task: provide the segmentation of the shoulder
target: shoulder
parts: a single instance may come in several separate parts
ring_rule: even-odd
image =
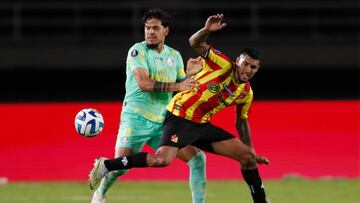
[[[232,63],[232,62],[227,55],[222,52],[214,47],[215,46],[210,45],[209,49],[206,55],[206,57],[219,57],[231,63]]]
[[[164,48],[169,54],[173,55],[177,55],[181,56],[180,52],[177,50],[165,44],[164,43]]]
[[[250,82],[247,82],[244,87],[244,93],[246,93],[246,95],[249,99],[253,99],[253,96],[254,94],[250,84]]]
[[[140,52],[142,52],[146,51],[147,48],[145,42],[138,42],[134,44],[130,47],[129,52],[128,50],[129,55],[133,56],[137,56]]]

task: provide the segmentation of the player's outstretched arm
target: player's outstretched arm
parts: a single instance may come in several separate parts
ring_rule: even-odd
[[[206,42],[207,38],[210,34],[211,33],[222,29],[226,27],[226,23],[222,23],[222,20],[224,16],[223,14],[217,14],[211,16],[207,19],[204,27],[192,35],[189,39],[190,46],[196,51],[203,57],[205,57],[207,52],[209,48],[209,46]]]

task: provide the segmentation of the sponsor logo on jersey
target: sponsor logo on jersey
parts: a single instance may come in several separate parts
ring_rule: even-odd
[[[215,49],[214,48],[214,53],[217,54],[221,54],[221,52],[219,50]]]
[[[182,107],[180,105],[176,104],[175,104],[174,108],[177,110],[181,110]]]
[[[172,135],[174,136],[171,136],[171,141],[175,143],[179,142],[178,141],[178,137],[176,135]]]
[[[220,89],[220,85],[216,83],[209,83],[207,89],[208,87],[208,89],[211,93],[215,93],[219,92]]]
[[[230,96],[234,96],[233,92],[231,92],[227,85],[226,85],[224,82],[223,87]]]
[[[125,157],[123,157],[122,160],[121,160],[124,166],[127,166],[128,162],[127,158]]]
[[[136,57],[138,55],[138,51],[135,49],[131,51],[131,55],[132,57]]]
[[[128,139],[129,141],[128,137],[122,137],[120,141],[123,145],[124,144],[128,143]]]

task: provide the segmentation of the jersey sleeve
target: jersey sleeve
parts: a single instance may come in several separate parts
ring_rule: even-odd
[[[177,64],[176,62],[177,66],[176,68],[177,70],[177,76],[176,81],[181,81],[185,79],[186,77],[186,73],[185,73],[183,60],[179,52],[177,52]]]
[[[218,68],[226,69],[224,68],[231,68],[232,66],[232,61],[224,54],[220,51],[215,49],[214,47],[210,46],[210,47],[206,55],[205,54],[205,59],[207,64],[216,64],[214,65]]]
[[[250,107],[253,99],[253,94],[252,89],[245,98],[245,101],[241,103],[236,106],[236,112],[237,116],[241,118],[246,120],[248,119]]]
[[[141,67],[139,68],[143,68],[149,70],[145,58],[146,60],[146,51],[144,47],[141,43],[136,43],[129,49],[127,57],[127,61],[128,67],[129,67],[131,72],[135,69]]]

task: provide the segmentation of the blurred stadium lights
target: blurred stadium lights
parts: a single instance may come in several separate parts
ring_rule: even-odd
[[[3,93],[1,100],[10,101],[41,99],[60,100],[83,98],[73,88],[81,76],[96,76],[99,81],[98,90],[109,89],[113,90],[102,94],[100,99],[120,99],[123,94],[123,87],[125,76],[125,59],[129,48],[133,43],[143,40],[143,24],[141,19],[143,12],[149,8],[158,7],[165,9],[173,15],[173,26],[166,43],[179,50],[185,60],[196,55],[187,42],[190,35],[201,27],[209,15],[223,12],[229,27],[209,37],[209,42],[234,59],[243,46],[257,46],[263,54],[263,69],[255,79],[253,85],[259,97],[280,99],[287,98],[330,98],[351,99],[360,97],[360,59],[360,4],[355,0],[332,1],[322,0],[290,1],[280,0],[258,1],[239,1],[235,0],[215,1],[211,0],[159,1],[126,1],[111,0],[98,2],[94,0],[82,1],[65,0],[59,1],[42,0],[20,1],[2,0],[0,6],[0,85],[8,87]],[[283,87],[281,92],[276,92],[269,84]],[[328,83],[338,82],[335,87],[329,88]],[[90,92],[83,92],[87,99]],[[63,78],[68,79],[64,85]]]
[[[360,26],[360,4],[353,0],[335,1],[283,1],[216,1],[206,0],[181,2],[145,1],[40,1],[7,1],[0,3],[0,32],[1,56],[5,56],[0,65],[2,67],[11,67],[17,64],[43,66],[63,66],[67,67],[95,65],[110,66],[118,65],[118,59],[119,53],[125,53],[131,43],[142,40],[142,26],[141,17],[144,10],[153,7],[160,7],[169,11],[174,17],[174,26],[168,40],[169,44],[181,50],[187,58],[195,53],[185,45],[188,37],[202,25],[208,15],[222,12],[229,27],[218,34],[211,37],[213,41],[233,56],[239,51],[239,47],[256,44],[265,51],[266,62],[273,66],[293,64],[295,59],[300,68],[310,63],[314,66],[341,65],[348,67],[359,66],[358,54]],[[316,59],[309,62],[302,59],[306,56],[316,55]],[[90,55],[101,57],[86,57]],[[25,61],[19,63],[19,58]]]

